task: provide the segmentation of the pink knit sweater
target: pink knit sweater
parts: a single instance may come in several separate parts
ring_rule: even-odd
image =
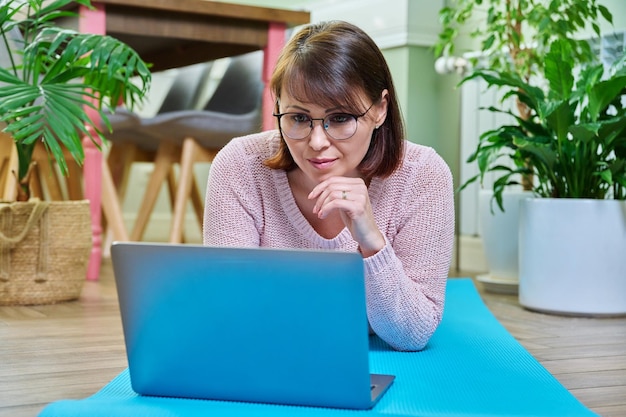
[[[376,223],[388,242],[376,255],[364,259],[368,318],[373,331],[394,348],[400,350],[419,350],[424,347],[440,322],[443,311],[446,280],[450,264],[454,233],[454,207],[452,178],[448,167],[433,149],[407,142],[403,165],[387,179],[374,178],[368,188]],[[277,131],[269,131],[232,140],[215,158],[209,175],[204,219],[204,244],[214,246],[329,249],[356,252],[357,245],[346,228],[334,238],[326,239],[317,234],[300,211],[293,197],[285,171],[268,169],[262,162],[274,153],[280,139]]]

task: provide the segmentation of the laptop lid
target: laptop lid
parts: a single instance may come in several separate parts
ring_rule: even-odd
[[[359,254],[334,251],[286,250],[259,248],[228,248],[150,243],[115,243],[110,247],[118,293],[132,386],[137,393],[147,395],[362,409],[371,408],[394,379],[390,376],[370,376],[368,357],[369,344],[365,300],[363,261]]]

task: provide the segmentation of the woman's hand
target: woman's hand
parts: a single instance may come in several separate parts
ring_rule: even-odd
[[[373,255],[382,249],[385,244],[385,239],[375,222],[366,184],[361,178],[341,177],[332,177],[318,184],[309,194],[308,198],[316,201],[312,212],[321,219],[325,218],[334,211],[338,210],[342,220],[352,235],[353,239],[359,244],[359,248],[364,258]]]

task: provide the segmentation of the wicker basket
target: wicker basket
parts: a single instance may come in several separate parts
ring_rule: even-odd
[[[92,245],[91,220],[88,200],[44,202],[37,200],[26,202],[0,203],[0,305],[21,305],[46,304],[72,300],[79,297],[85,281],[87,267]]]

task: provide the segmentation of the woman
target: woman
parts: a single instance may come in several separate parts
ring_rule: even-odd
[[[454,231],[454,210],[452,181],[449,168],[432,149],[405,141],[403,124],[390,72],[381,51],[361,29],[344,22],[326,22],[305,27],[290,40],[279,57],[270,85],[276,99],[275,112],[279,129],[232,140],[216,157],[209,176],[204,219],[204,244],[214,246],[297,248],[357,251],[364,257],[368,318],[373,331],[394,348],[400,350],[419,350],[424,347],[440,322],[443,310],[445,285],[450,263]]]

